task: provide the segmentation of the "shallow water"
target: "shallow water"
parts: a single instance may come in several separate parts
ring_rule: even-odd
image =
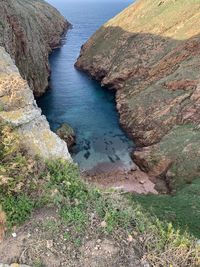
[[[102,24],[129,5],[133,1],[125,0],[117,1],[110,0],[106,1],[78,0],[71,1],[63,0],[49,0],[50,3],[59,9],[64,16],[72,23],[73,27],[68,33],[61,48],[54,51],[50,57],[50,61],[52,73],[50,84],[50,88],[45,95],[38,100],[38,104],[42,109],[43,113],[46,115],[52,129],[55,131],[62,123],[67,122],[72,126],[76,133],[76,145],[73,149],[72,155],[75,162],[79,164],[81,169],[88,170],[99,166],[99,168],[116,168],[116,166],[121,166],[127,168],[133,164],[129,155],[133,145],[132,141],[128,139],[126,135],[119,125],[119,119],[115,104],[115,97],[114,93],[109,91],[105,88],[102,88],[99,83],[91,79],[85,74],[75,69],[74,64],[79,54],[81,46]]]

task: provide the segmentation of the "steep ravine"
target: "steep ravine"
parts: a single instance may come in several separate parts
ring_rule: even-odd
[[[19,135],[21,142],[29,153],[45,158],[61,158],[71,160],[66,143],[50,130],[49,124],[46,119],[46,117],[41,114],[41,110],[37,106],[33,94],[38,95],[42,94],[45,90],[48,84],[48,79],[50,73],[48,59],[49,54],[53,48],[59,45],[62,33],[67,29],[68,24],[58,11],[45,2],[38,0],[28,0],[24,1],[20,0],[3,0],[0,4],[0,121],[8,123],[15,128]]]
[[[152,176],[165,179],[171,188],[178,186],[186,182],[190,182],[199,176],[200,172],[199,152],[200,138],[199,126],[200,121],[199,84],[200,77],[199,70],[200,47],[199,26],[200,5],[196,0],[188,1],[184,0],[178,1],[169,0],[163,1],[139,0],[101,27],[88,41],[82,48],[80,56],[76,63],[76,67],[86,72],[106,86],[117,90],[117,107],[120,114],[120,120],[123,127],[134,140],[139,148],[134,154],[133,158],[140,168]]]

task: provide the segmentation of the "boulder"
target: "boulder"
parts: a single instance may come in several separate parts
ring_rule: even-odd
[[[63,123],[60,128],[58,128],[56,132],[59,137],[67,143],[69,149],[72,148],[73,145],[75,145],[75,133],[73,129],[66,123]]]

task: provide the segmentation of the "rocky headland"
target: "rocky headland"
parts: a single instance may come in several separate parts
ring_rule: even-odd
[[[199,150],[200,142],[200,71],[200,29],[200,2],[193,0],[189,1],[159,0],[152,1],[148,0],[139,0],[101,27],[88,41],[82,48],[81,53],[76,63],[76,67],[88,73],[107,87],[116,89],[117,108],[120,114],[120,122],[129,135],[136,143],[138,148],[133,154],[133,158],[140,168],[151,176],[160,178],[165,180],[171,189],[186,182],[190,182],[199,176],[200,172]]]

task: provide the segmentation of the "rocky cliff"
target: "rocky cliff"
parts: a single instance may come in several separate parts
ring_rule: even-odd
[[[13,126],[19,134],[21,142],[28,152],[34,155],[38,155],[46,159],[54,158],[61,158],[71,160],[66,143],[50,130],[49,125],[44,115],[41,115],[41,110],[37,106],[33,96],[33,92],[29,87],[27,83],[21,76],[17,68],[10,57],[6,52],[4,48],[0,47],[0,119]]]
[[[0,46],[4,47],[14,60],[23,78],[27,80],[30,87],[34,92],[35,95],[38,96],[45,92],[48,85],[48,81],[50,70],[48,60],[48,56],[52,49],[58,46],[60,42],[60,36],[70,24],[61,15],[57,10],[47,3],[42,0],[0,0]]]
[[[120,114],[120,122],[139,147],[133,156],[137,164],[150,175],[166,179],[171,188],[185,182],[189,182],[200,175],[200,163],[199,159],[200,153],[200,46],[200,2],[195,0],[154,0],[139,0],[100,28],[82,48],[80,56],[76,64],[77,68],[87,72],[107,87],[117,89],[116,97],[118,110]]]
[[[48,85],[49,71],[48,56],[52,49],[59,45],[61,36],[63,32],[69,25],[58,11],[42,0],[1,0],[0,5],[0,120],[8,123],[13,126],[19,134],[22,143],[29,153],[48,159],[53,158],[61,158],[71,160],[66,143],[60,139],[57,135],[52,132],[46,119],[42,114],[34,99],[33,92],[37,96],[43,93]]]

